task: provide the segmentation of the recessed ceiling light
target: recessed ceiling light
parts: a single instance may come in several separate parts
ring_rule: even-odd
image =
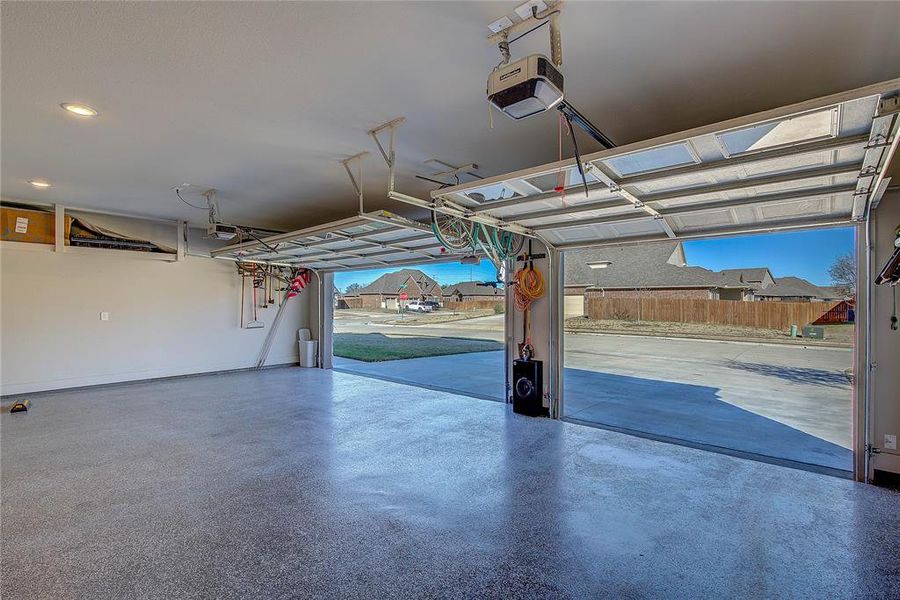
[[[44,189],[51,187],[51,184],[43,180],[29,180],[28,182],[33,186],[37,188]]]
[[[60,106],[64,109],[74,114],[81,116],[90,117],[97,116],[98,112],[94,109],[86,105],[73,103],[62,103]]]

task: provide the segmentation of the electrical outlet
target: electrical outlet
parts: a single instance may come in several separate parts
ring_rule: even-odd
[[[100,320],[103,321],[109,321],[110,319],[110,313],[105,311],[101,312],[100,313]]]
[[[891,450],[897,450],[897,439],[896,435],[884,434],[884,449]]]

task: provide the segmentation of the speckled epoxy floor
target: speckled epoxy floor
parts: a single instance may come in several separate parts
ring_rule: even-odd
[[[32,395],[33,409],[26,415],[2,414],[2,598],[192,598],[391,597],[823,598],[900,596],[900,494],[839,479],[636,438],[580,425],[514,416],[505,405],[345,374],[290,368]]]

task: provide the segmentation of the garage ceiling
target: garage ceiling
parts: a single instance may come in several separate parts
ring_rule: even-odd
[[[486,24],[513,9],[517,2],[281,3],[151,3],[3,2],[2,7],[2,193],[5,198],[48,202],[204,223],[206,214],[179,203],[170,188],[185,181],[216,188],[225,220],[287,231],[355,214],[355,194],[338,160],[374,146],[365,131],[400,114],[408,118],[398,137],[398,190],[426,197],[430,187],[413,176],[433,172],[424,162],[432,157],[455,164],[476,162],[485,177],[557,159],[557,118],[547,115],[517,123],[495,114],[491,129],[483,90],[487,74],[498,61],[497,50],[486,44]],[[569,3],[561,16],[567,95],[620,145],[896,77],[900,57],[900,3]],[[368,208],[409,209],[386,200],[387,169],[373,154],[364,165]],[[548,51],[545,31],[513,44],[514,56]],[[86,103],[101,111],[97,119],[79,120],[58,109],[66,100]],[[49,179],[54,187],[40,192],[26,182],[39,177]]]
[[[571,159],[432,192],[436,207],[458,215],[461,207],[473,219],[499,220],[513,230],[526,229],[559,248],[563,248],[780,230],[802,227],[846,224],[864,218],[868,200],[877,198],[880,176],[898,144],[900,79],[868,87],[584,156],[584,179]]]

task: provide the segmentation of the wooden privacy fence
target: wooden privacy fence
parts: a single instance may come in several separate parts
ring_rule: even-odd
[[[676,322],[715,324],[784,330],[795,324],[799,327],[816,322],[837,304],[833,302],[787,302],[741,301],[676,298],[605,298],[596,293],[588,292],[585,296],[585,315],[591,319]]]
[[[498,296],[497,299],[487,300],[474,300],[452,301],[444,300],[442,308],[446,310],[456,310],[460,311],[484,309],[492,309],[497,305],[503,306],[504,296]]]

